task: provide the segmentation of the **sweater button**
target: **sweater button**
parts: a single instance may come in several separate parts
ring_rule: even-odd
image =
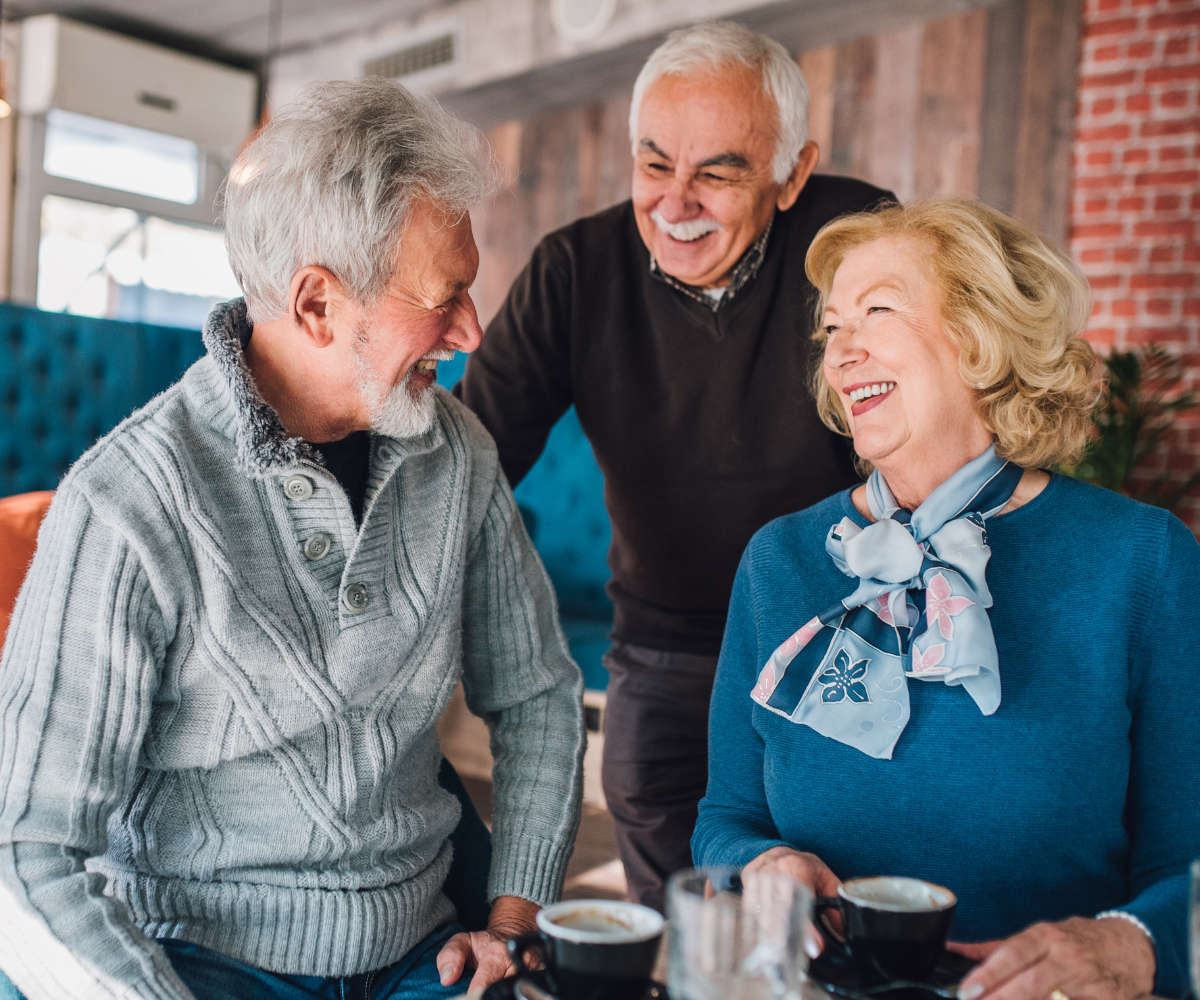
[[[366,587],[359,583],[349,585],[344,589],[342,597],[345,607],[352,612],[359,612],[365,609],[369,600]]]
[[[303,548],[303,553],[307,559],[314,561],[319,560],[327,554],[331,547],[331,540],[329,534],[318,532],[305,541]]]
[[[289,477],[284,481],[283,488],[286,496],[290,499],[300,501],[309,499],[313,493],[313,487],[311,482],[307,477],[300,475],[294,475]]]

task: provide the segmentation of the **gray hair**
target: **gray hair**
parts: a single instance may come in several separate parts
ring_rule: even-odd
[[[774,101],[779,115],[779,129],[772,167],[775,181],[780,184],[787,180],[808,137],[809,91],[799,66],[779,42],[734,22],[721,21],[704,23],[674,31],[651,55],[640,71],[634,86],[629,122],[630,137],[634,157],[638,152],[638,118],[645,93],[651,84],[664,75],[685,75],[738,64],[761,71],[764,90]]]
[[[291,279],[304,266],[317,265],[332,271],[355,301],[370,305],[384,292],[394,273],[400,252],[400,238],[415,200],[426,197],[460,214],[497,189],[498,168],[481,132],[446,112],[436,101],[379,77],[359,80],[320,82],[306,87],[296,102],[279,110],[238,157],[222,189],[225,243],[231,267],[245,294],[252,320],[262,322],[279,316],[286,310]]]

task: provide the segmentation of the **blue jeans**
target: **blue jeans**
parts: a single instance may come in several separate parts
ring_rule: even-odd
[[[451,923],[431,933],[399,961],[384,969],[351,976],[329,978],[285,975],[264,971],[202,946],[174,939],[158,939],[176,972],[198,1000],[367,1000],[438,1000],[460,996],[465,993],[473,974],[469,969],[455,985],[441,986],[435,959],[447,940],[464,929],[458,923]],[[24,1000],[11,983],[0,971],[0,1000]]]

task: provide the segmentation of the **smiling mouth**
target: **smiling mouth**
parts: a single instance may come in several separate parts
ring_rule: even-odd
[[[896,382],[885,381],[883,382],[862,384],[847,390],[843,390],[849,398],[851,405],[851,414],[858,416],[882,402],[896,387]]]

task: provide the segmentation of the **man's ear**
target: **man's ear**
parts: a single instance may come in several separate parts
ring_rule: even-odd
[[[780,211],[786,211],[794,204],[807,181],[817,166],[820,157],[819,148],[815,142],[807,141],[802,148],[796,164],[788,178],[784,183],[777,199],[777,206]]]
[[[340,282],[330,271],[318,266],[311,265],[300,269],[293,277],[289,292],[289,317],[294,327],[311,341],[313,347],[323,348],[332,343],[334,335],[334,317],[346,307],[348,301]]]

